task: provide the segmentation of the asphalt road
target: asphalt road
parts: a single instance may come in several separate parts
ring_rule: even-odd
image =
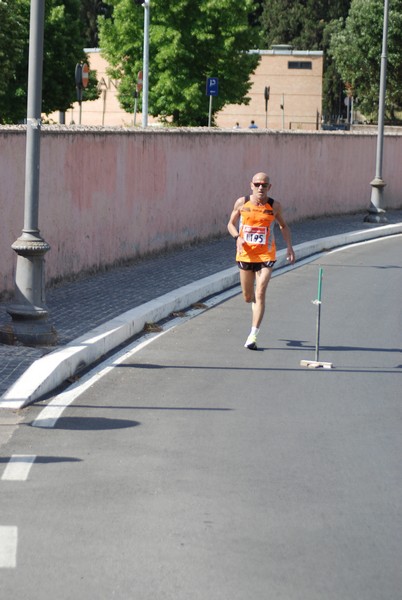
[[[18,600],[116,599],[158,600],[397,600],[402,590],[402,391],[402,236],[397,236],[328,253],[308,264],[274,278],[269,285],[267,314],[260,335],[258,352],[242,347],[249,330],[250,309],[238,294],[146,343],[100,376],[62,412],[63,395],[50,400],[62,413],[52,428],[40,426],[47,401],[24,409],[11,438],[0,449],[0,597]],[[310,369],[300,366],[300,360],[314,358],[317,308],[311,301],[317,297],[318,267],[323,267],[320,360],[332,362],[334,369]]]

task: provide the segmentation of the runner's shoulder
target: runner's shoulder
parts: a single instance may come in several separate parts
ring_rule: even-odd
[[[282,207],[281,203],[277,200],[272,199],[274,198],[270,198],[270,203],[273,209],[274,214],[280,213],[282,208]]]
[[[250,198],[249,196],[242,196],[236,200],[234,207],[235,209],[239,209],[243,207],[246,202],[248,202]]]

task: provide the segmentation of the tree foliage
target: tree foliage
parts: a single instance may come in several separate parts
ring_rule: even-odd
[[[150,16],[149,63],[149,114],[164,120],[171,120],[176,125],[206,125],[208,121],[208,99],[206,95],[206,77],[219,77],[219,96],[214,98],[213,109],[215,113],[228,103],[247,103],[246,95],[250,88],[249,76],[256,68],[259,58],[255,55],[248,54],[247,50],[255,47],[253,28],[249,26],[248,18],[254,7],[254,0],[202,0],[177,0],[167,8],[165,0],[152,0]],[[133,111],[133,96],[138,71],[142,70],[143,35],[144,9],[130,0],[109,0],[114,7],[113,19],[100,19],[100,39],[103,52],[111,65],[111,76],[120,80],[119,101],[126,111]]]
[[[80,0],[48,0],[46,4],[46,13],[44,47],[43,94],[42,110],[47,114],[55,110],[66,111],[76,99],[76,95],[74,75],[77,62],[86,61],[86,56],[83,49],[84,30],[79,15]]]
[[[27,76],[26,68],[27,60],[27,33],[29,29],[29,0],[10,0],[0,2],[0,69],[2,76],[2,84],[0,88],[0,123],[12,122],[15,108],[19,112],[21,107],[26,110],[26,95],[20,89],[19,81]]]
[[[110,18],[112,16],[113,8],[107,3],[100,0],[80,0],[80,16],[84,26],[84,47],[89,48],[94,48],[99,46],[98,17],[102,15],[106,18]]]
[[[66,111],[76,99],[75,81],[74,76],[76,63],[87,59],[83,49],[84,34],[82,21],[79,16],[80,0],[45,0],[44,48],[42,98],[42,111],[46,114],[57,110]],[[0,17],[2,25],[0,31],[0,67],[3,77],[0,93],[0,122],[5,123],[21,122],[26,116],[27,98],[29,42],[30,14],[30,0],[0,0]],[[91,79],[93,85],[85,94],[85,100],[93,99],[99,95],[96,88],[96,76],[92,72]]]
[[[273,44],[291,44],[295,47],[302,50],[323,50],[325,27],[334,19],[347,16],[351,0],[265,0],[261,21],[266,33],[265,39],[269,46]]]
[[[378,104],[383,31],[383,21],[384,5],[383,0],[352,0],[350,12],[346,20],[338,22],[338,30],[331,38],[330,50],[338,70],[344,82],[350,84],[354,95],[359,101],[359,110],[369,118],[376,118],[378,111]],[[388,41],[386,111],[389,117],[393,118],[395,110],[402,110],[401,88],[402,84],[402,0],[390,0],[389,7],[388,32]]]
[[[263,39],[261,32],[261,25],[260,21],[263,10],[264,4],[264,0],[253,0],[253,7],[252,12],[249,13],[249,24],[253,27],[259,28],[253,32],[256,37],[256,43],[259,37],[262,41]]]

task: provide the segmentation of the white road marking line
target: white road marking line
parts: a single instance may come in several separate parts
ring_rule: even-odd
[[[18,528],[15,526],[0,526],[0,568],[15,568],[17,561]]]
[[[78,397],[117,365],[123,362],[149,344],[172,329],[199,314],[230,297],[240,293],[240,287],[236,286],[217,295],[202,303],[207,307],[205,308],[195,308],[187,310],[185,317],[178,317],[170,320],[164,327],[163,331],[155,334],[147,334],[143,336],[90,371],[78,381],[71,386],[65,391],[55,397],[40,413],[36,419],[32,422],[32,426],[44,428],[53,428],[65,409]]]
[[[36,455],[12,455],[2,475],[1,480],[8,481],[24,481],[28,478],[29,472],[36,458]]]
[[[117,365],[124,361],[130,356],[143,348],[155,339],[166,333],[168,329],[150,337],[147,334],[147,339],[142,338],[133,343],[128,349],[126,348],[105,361],[89,372],[65,391],[55,397],[40,413],[36,419],[32,422],[32,426],[44,428],[53,428],[65,409],[78,397]]]
[[[208,309],[240,293],[241,289],[239,285],[234,286],[234,287],[217,294],[203,302],[205,308],[193,308],[186,311],[186,316],[172,319],[165,325],[163,331],[156,334],[146,334],[90,371],[78,381],[72,385],[65,391],[55,397],[40,413],[36,419],[32,422],[32,426],[44,428],[53,428],[64,411],[72,402],[115,367],[126,360],[156,339],[175,328],[177,325],[182,324],[188,320],[193,318]],[[296,268],[296,265],[276,269],[273,275]]]
[[[344,250],[348,250],[351,248],[372,244],[378,242],[384,241],[388,239],[391,239],[396,237],[400,237],[400,234],[395,234],[389,236],[366,240],[359,242],[355,242],[355,243],[339,247],[329,250],[326,252],[329,254],[340,252]]]

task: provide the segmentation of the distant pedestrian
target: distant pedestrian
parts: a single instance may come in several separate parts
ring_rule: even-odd
[[[233,129],[240,129],[240,125],[239,122],[236,122],[235,127],[234,125]]]
[[[251,129],[257,129],[258,127],[258,126],[255,122],[254,120],[251,120],[249,127]]]
[[[251,185],[252,195],[240,197],[235,203],[227,227],[229,232],[236,241],[236,260],[240,270],[240,280],[244,301],[252,304],[252,327],[249,335],[245,343],[245,347],[252,350],[257,349],[257,337],[265,310],[265,298],[268,285],[276,259],[276,249],[273,231],[275,221],[277,222],[287,247],[287,259],[292,265],[295,261],[295,256],[291,240],[291,232],[283,216],[281,204],[268,196],[271,186],[269,176],[265,173],[256,173],[252,179]]]

